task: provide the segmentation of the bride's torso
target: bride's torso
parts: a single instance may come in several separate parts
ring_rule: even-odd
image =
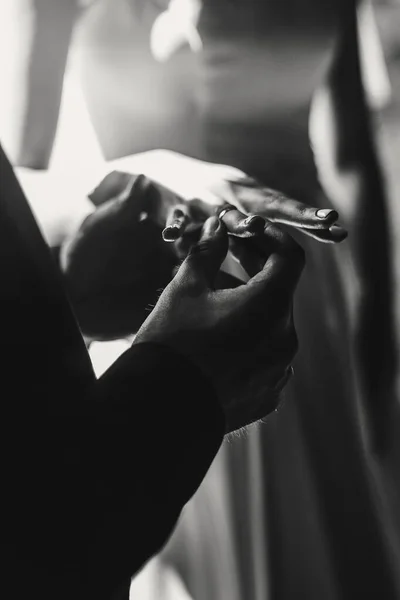
[[[110,3],[102,3],[88,20],[82,44],[85,64],[82,81],[92,118],[104,151],[109,158],[162,147],[217,162],[237,165],[247,170],[269,176],[271,185],[287,184],[286,165],[290,165],[293,179],[297,179],[297,188],[307,169],[313,174],[313,161],[308,142],[308,124],[310,103],[314,93],[324,79],[335,52],[335,46],[343,26],[343,13],[351,2],[340,0],[203,0],[197,28],[203,43],[203,51],[194,55],[187,46],[179,49],[162,65],[150,53],[150,34],[157,12],[150,1],[144,2],[141,10],[130,13],[122,11],[122,1],[113,9]],[[118,24],[114,13],[119,5],[121,14]],[[125,23],[123,32],[119,22]]]
[[[308,186],[315,187],[316,177],[314,161],[309,141],[309,116],[313,95],[325,79],[333,60],[337,43],[343,27],[346,9],[342,0],[305,0],[301,1],[251,0],[240,3],[226,0],[218,3],[205,2],[199,24],[199,28],[204,44],[198,89],[198,104],[205,126],[205,141],[207,158],[223,163],[232,164],[261,176],[270,185],[294,194]]]

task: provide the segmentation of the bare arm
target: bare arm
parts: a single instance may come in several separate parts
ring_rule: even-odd
[[[79,0],[12,0],[12,2],[2,2],[0,8],[1,38],[0,64],[2,83],[2,97],[0,107],[0,130],[4,146],[14,164],[39,169],[48,168],[58,121],[64,74],[74,26],[80,13]]]

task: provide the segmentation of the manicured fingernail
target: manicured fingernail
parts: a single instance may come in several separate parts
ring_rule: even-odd
[[[335,224],[330,227],[329,230],[333,237],[337,239],[344,239],[346,238],[348,234],[347,230],[340,226]]]
[[[262,217],[258,215],[252,215],[242,221],[242,224],[249,230],[254,231],[263,230],[265,225],[265,219]]]
[[[166,228],[162,231],[162,237],[165,242],[175,242],[180,236],[181,231],[181,227],[177,227],[176,225],[173,225]]]
[[[335,211],[331,209],[320,209],[315,212],[316,216],[321,219],[325,219],[329,217],[329,216],[333,216],[334,213],[337,219],[338,217],[338,213]]]

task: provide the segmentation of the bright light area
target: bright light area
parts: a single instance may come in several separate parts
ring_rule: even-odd
[[[197,25],[201,8],[201,4],[200,0],[171,0],[167,10],[160,14],[155,21],[152,28],[150,42],[152,52],[155,59],[161,62],[169,60],[174,53],[187,43],[193,52],[200,52],[202,49],[202,42],[199,34],[197,30]]]
[[[192,596],[189,594],[181,580],[174,570],[170,567],[164,564],[161,560],[156,557],[150,561],[142,571],[136,576],[132,582],[129,596],[130,600],[194,600]]]

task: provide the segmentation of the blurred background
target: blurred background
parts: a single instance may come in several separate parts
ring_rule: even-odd
[[[151,152],[161,148],[204,161],[235,166],[264,182],[312,205],[337,207],[350,234],[350,242],[336,249],[306,244],[308,264],[295,307],[301,350],[283,407],[262,426],[224,445],[195,498],[188,504],[170,543],[132,582],[130,596],[142,600],[333,600],[400,597],[400,461],[398,409],[398,333],[400,325],[400,61],[400,2],[396,0],[353,2],[331,0],[2,0],[0,7],[0,139],[13,164],[49,245],[60,246],[64,235],[90,211],[87,195],[119,158],[129,157],[131,170],[156,174],[163,169],[163,154]],[[98,376],[128,347],[131,340],[92,343],[89,351]],[[170,184],[185,176],[178,160],[171,163]]]

